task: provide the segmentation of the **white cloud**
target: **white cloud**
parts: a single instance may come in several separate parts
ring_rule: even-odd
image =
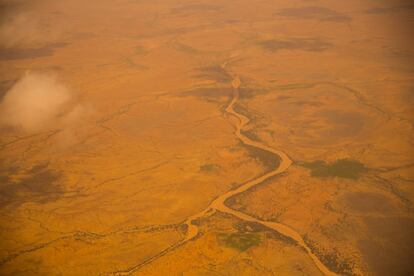
[[[27,72],[6,94],[0,104],[0,126],[7,127],[28,132],[34,132],[43,130],[58,126],[73,124],[81,115],[83,108],[78,104],[74,104],[73,95],[70,89],[53,75],[45,73],[39,73]]]

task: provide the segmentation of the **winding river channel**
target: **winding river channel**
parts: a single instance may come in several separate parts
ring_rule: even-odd
[[[242,129],[251,121],[247,117],[235,111],[234,106],[239,99],[240,94],[239,89],[241,82],[239,76],[233,76],[232,84],[233,90],[233,98],[225,110],[229,114],[233,115],[239,120],[236,129],[235,134],[241,142],[247,145],[264,150],[276,155],[280,158],[280,164],[273,170],[238,187],[237,189],[231,190],[220,196],[210,203],[210,205],[203,211],[188,218],[185,223],[188,227],[185,241],[188,241],[194,238],[198,235],[198,226],[192,223],[198,219],[207,215],[209,215],[216,210],[225,213],[232,215],[242,220],[257,223],[272,229],[285,236],[288,237],[297,242],[298,245],[305,249],[308,255],[323,274],[328,275],[337,275],[337,274],[329,270],[310,249],[297,231],[286,225],[280,223],[265,221],[258,219],[236,210],[230,208],[225,204],[226,200],[238,194],[242,193],[272,177],[280,174],[286,171],[292,164],[292,160],[282,151],[274,149],[256,141],[254,141],[242,134]],[[226,65],[226,64],[222,65],[223,69]]]
[[[235,134],[242,143],[271,153],[280,157],[280,162],[277,167],[273,170],[252,180],[247,182],[235,189],[226,192],[215,199],[202,211],[186,219],[183,224],[187,226],[187,230],[185,238],[180,242],[170,247],[142,263],[122,273],[116,273],[119,275],[127,275],[131,274],[146,264],[151,262],[182,245],[196,238],[199,233],[199,228],[196,224],[196,220],[210,215],[217,211],[232,215],[244,221],[257,223],[273,230],[293,240],[306,251],[306,252],[320,271],[326,275],[338,275],[329,270],[312,251],[303,239],[299,233],[287,225],[280,223],[261,220],[239,211],[230,208],[225,204],[226,200],[236,195],[240,194],[274,176],[284,173],[292,165],[292,160],[283,152],[267,146],[257,141],[254,141],[242,134],[242,129],[250,122],[249,118],[235,111],[234,106],[240,98],[240,92],[239,88],[241,84],[240,78],[236,75],[232,75],[233,96],[225,111],[238,119]],[[220,66],[225,69],[227,62]]]

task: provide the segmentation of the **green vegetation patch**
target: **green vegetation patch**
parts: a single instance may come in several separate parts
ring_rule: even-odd
[[[243,233],[237,232],[235,233],[219,233],[218,236],[220,243],[227,247],[235,249],[241,252],[246,250],[261,243],[262,239],[261,235],[258,233]]]
[[[355,275],[353,272],[353,269],[355,265],[353,261],[350,259],[345,258],[341,256],[336,252],[328,252],[325,248],[325,250],[317,243],[309,238],[306,234],[304,237],[305,242],[314,254],[316,254],[325,265],[332,271],[340,275],[348,276]]]
[[[260,137],[256,134],[257,133],[251,130],[245,131],[241,130],[241,134],[242,134],[251,140],[256,141],[261,141]]]
[[[246,149],[248,153],[251,157],[256,159],[259,162],[265,167],[266,171],[272,170],[276,168],[280,165],[280,158],[275,154],[249,145],[243,144],[243,145]]]
[[[369,170],[363,164],[356,160],[348,159],[340,159],[331,163],[327,163],[323,160],[319,160],[312,162],[306,163],[302,163],[301,165],[311,170],[311,176],[316,177],[339,177],[351,179],[358,179],[362,173],[363,173]]]

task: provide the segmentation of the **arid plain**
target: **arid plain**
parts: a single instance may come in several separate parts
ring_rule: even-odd
[[[362,1],[180,0],[92,0],[48,1],[0,0],[0,275],[414,275],[414,269],[414,5],[409,1],[366,0]]]

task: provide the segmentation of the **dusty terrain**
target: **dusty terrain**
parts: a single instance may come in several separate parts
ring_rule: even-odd
[[[414,161],[414,5],[408,1],[379,0],[347,1],[240,1],[138,0],[48,1],[0,0],[0,275],[409,275],[414,274]]]

